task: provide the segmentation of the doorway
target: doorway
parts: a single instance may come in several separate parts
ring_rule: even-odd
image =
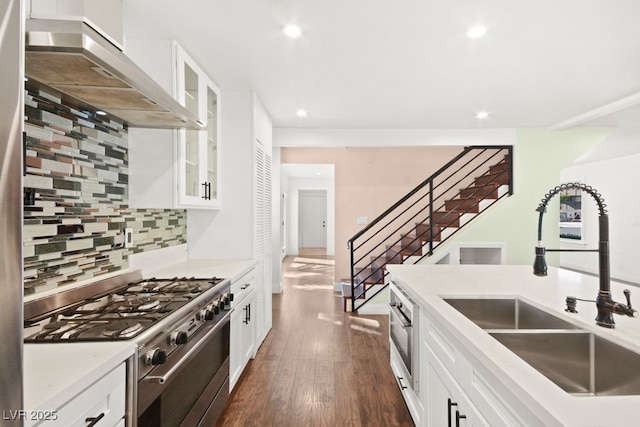
[[[327,190],[300,190],[299,195],[299,248],[327,248]]]

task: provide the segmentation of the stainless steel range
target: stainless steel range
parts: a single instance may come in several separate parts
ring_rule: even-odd
[[[25,343],[51,343],[89,341],[131,340],[137,344],[136,362],[130,363],[129,372],[131,416],[129,424],[141,426],[187,426],[212,425],[226,403],[229,393],[229,362],[230,304],[232,298],[229,279],[211,278],[199,278],[143,279],[139,270],[25,303]]]

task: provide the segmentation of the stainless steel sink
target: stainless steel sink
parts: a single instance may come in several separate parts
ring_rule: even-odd
[[[640,354],[586,331],[532,331],[493,331],[488,333],[534,368],[568,393],[579,395],[593,396],[640,395]]]
[[[477,325],[484,329],[577,329],[578,327],[564,320],[519,299],[515,298],[446,298],[445,301]]]

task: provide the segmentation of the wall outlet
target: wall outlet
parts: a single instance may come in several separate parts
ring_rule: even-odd
[[[125,248],[129,248],[133,246],[133,228],[125,228],[124,233],[124,246]]]
[[[356,224],[361,225],[366,225],[368,222],[368,217],[364,216],[358,216],[356,219]]]

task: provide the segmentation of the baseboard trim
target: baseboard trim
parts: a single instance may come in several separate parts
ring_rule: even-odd
[[[387,304],[380,303],[376,304],[370,303],[365,304],[362,308],[358,309],[358,314],[367,315],[389,315],[389,309]]]

